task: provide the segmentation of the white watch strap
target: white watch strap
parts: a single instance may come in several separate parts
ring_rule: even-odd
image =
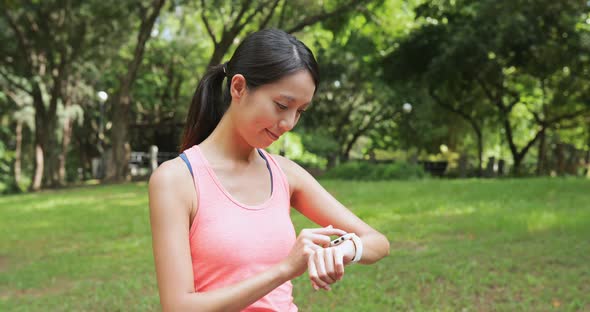
[[[354,245],[355,245],[355,254],[351,262],[351,263],[355,263],[359,262],[362,256],[363,250],[362,240],[354,233],[348,233],[346,234],[341,236],[330,243],[330,246],[335,246],[339,245],[345,241],[348,240],[352,240]]]
[[[351,237],[352,240],[355,245],[355,255],[351,263],[356,263],[360,261],[363,253],[363,246],[362,241],[359,236],[358,236],[354,233],[349,233],[352,234]]]

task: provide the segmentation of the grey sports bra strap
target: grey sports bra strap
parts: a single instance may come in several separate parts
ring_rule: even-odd
[[[182,153],[179,155],[184,162],[185,162],[188,167],[189,170],[191,174],[192,177],[193,175],[192,167],[185,153]]]
[[[260,149],[257,149],[257,150],[261,157],[265,160],[268,170],[270,174],[271,180],[271,195],[273,191],[273,178],[272,171],[270,167],[269,163],[267,159],[264,155]]]

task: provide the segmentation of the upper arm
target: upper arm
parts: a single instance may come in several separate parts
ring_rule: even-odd
[[[150,178],[149,185],[149,197],[150,219],[152,234],[152,244],[161,304],[164,308],[176,305],[185,294],[194,292],[192,264],[189,243],[189,220],[192,198],[196,192],[191,192],[192,182],[190,175],[179,158],[166,162],[156,169]]]
[[[378,232],[370,226],[343,205],[328,192],[315,178],[299,165],[289,159],[279,156],[275,156],[287,176],[291,190],[291,205],[309,219],[319,225],[323,227],[330,225],[334,227],[350,233],[354,233],[360,236],[363,235]]]

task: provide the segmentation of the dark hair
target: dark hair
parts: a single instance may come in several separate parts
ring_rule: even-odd
[[[311,75],[317,88],[319,81],[319,68],[314,56],[310,49],[293,36],[281,30],[275,29],[266,29],[248,35],[238,47],[231,58],[227,63],[213,66],[209,68],[200,81],[193,96],[187,117],[180,149],[180,152],[204,141],[214,130],[231,102],[230,87],[231,78],[236,74],[240,74],[245,77],[247,88],[253,90],[262,85],[274,82],[288,75],[301,70],[307,70]],[[223,83],[227,76],[226,88],[223,88]]]

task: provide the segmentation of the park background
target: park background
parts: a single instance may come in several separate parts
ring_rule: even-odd
[[[263,28],[281,28],[308,44],[320,63],[321,83],[312,104],[295,129],[268,148],[301,164],[350,209],[389,238],[392,254],[373,266],[350,266],[343,281],[330,292],[313,292],[304,277],[295,280],[294,296],[302,311],[516,311],[590,311],[590,119],[590,2],[567,0],[447,0],[203,1],[191,0],[4,1],[0,3],[0,207],[0,311],[159,310],[151,243],[146,180],[159,163],[176,157],[187,110],[199,79],[208,66],[226,62],[245,35]],[[297,230],[314,225],[294,211],[293,218]]]

